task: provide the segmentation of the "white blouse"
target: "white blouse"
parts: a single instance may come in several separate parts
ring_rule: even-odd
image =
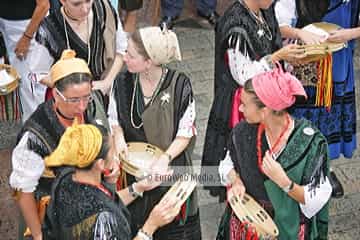
[[[25,132],[17,145],[14,149],[12,153],[12,171],[9,180],[10,185],[13,189],[20,190],[23,192],[34,192],[41,176],[45,168],[44,161],[42,157],[33,151],[28,148],[28,144],[29,138],[38,138],[30,132]]]
[[[181,137],[190,138],[197,135],[197,131],[195,125],[196,112],[195,109],[195,99],[191,100],[188,105],[184,114],[180,120],[177,132],[176,137]],[[112,89],[111,90],[110,99],[109,103],[108,112],[108,119],[110,126],[119,126],[118,120],[117,105]]]
[[[320,184],[316,187],[316,191],[309,189],[312,183],[304,186],[304,194],[305,204],[298,203],[303,214],[309,219],[322,209],[323,206],[327,203],[331,196],[332,187],[328,178],[321,175]],[[228,150],[225,157],[220,163],[219,169],[220,178],[223,185],[227,185],[231,183],[228,177],[229,172],[234,169],[234,165]]]
[[[296,6],[295,0],[279,0],[276,2],[275,9],[275,14],[280,27],[285,26],[295,27],[297,19]]]

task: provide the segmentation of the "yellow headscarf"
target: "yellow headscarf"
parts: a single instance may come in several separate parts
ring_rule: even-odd
[[[61,79],[73,73],[87,73],[91,75],[91,73],[87,64],[83,59],[78,58],[74,57],[76,56],[76,52],[73,50],[67,49],[62,52],[61,59],[57,61],[51,68],[50,72],[51,82],[51,86],[49,87],[54,87],[55,83]]]
[[[53,153],[49,156],[45,158],[45,163],[47,167],[61,166],[62,165],[75,166],[81,168],[83,168],[91,164],[99,153],[103,141],[101,132],[98,128],[92,125],[88,124],[81,124],[79,125],[75,123],[73,126],[67,128],[65,132],[61,138],[58,146]]]

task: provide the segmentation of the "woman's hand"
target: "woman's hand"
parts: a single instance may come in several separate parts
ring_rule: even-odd
[[[246,189],[244,185],[239,176],[236,176],[231,184],[231,188],[227,191],[227,198],[229,202],[231,200],[233,196],[237,196],[241,199],[242,199],[245,193]]]
[[[29,48],[31,40],[23,35],[22,35],[18,42],[17,43],[15,49],[15,53],[18,59],[22,61],[23,60],[26,58]]]
[[[296,63],[301,59],[302,59],[307,56],[305,50],[305,49],[303,46],[295,44],[289,44],[280,49],[274,53],[272,54],[271,58],[273,62],[278,62],[276,61],[284,60],[290,63]]]
[[[291,181],[280,164],[272,158],[272,157],[269,152],[270,151],[267,151],[263,159],[263,166],[262,166],[264,174],[268,177],[280,187],[283,188],[290,185]]]
[[[100,80],[98,81],[93,81],[92,84],[92,89],[95,90],[99,90],[105,95],[109,94],[111,88],[111,84],[112,84],[110,81],[106,80]]]
[[[105,180],[109,183],[115,184],[117,181],[120,175],[120,164],[118,160],[113,160],[108,167],[108,169],[111,169],[110,172],[106,171],[105,173],[104,171],[104,176]]]
[[[151,190],[159,186],[163,181],[163,180],[170,179],[173,173],[173,170],[169,170],[163,175],[150,175],[139,181],[134,185],[136,185],[135,188],[140,192],[150,191]]]
[[[323,35],[314,34],[314,33],[301,29],[298,29],[297,35],[300,40],[306,44],[318,44],[323,42],[327,40],[327,36]]]
[[[342,29],[338,30],[331,32],[328,38],[329,41],[334,42],[341,43],[346,42],[353,39],[354,38],[356,38],[354,34],[355,34],[353,29]]]
[[[114,137],[115,149],[117,156],[119,156],[123,159],[128,159],[128,147],[124,137],[123,134],[115,134]]]
[[[143,230],[151,234],[152,235],[158,228],[163,226],[173,221],[173,220],[178,214],[180,212],[181,206],[178,206],[178,205],[175,198],[167,197],[165,198],[164,198],[154,207],[149,216],[143,227]]]
[[[161,156],[152,163],[150,167],[150,171],[154,174],[164,175],[165,174],[168,172],[169,164],[171,160],[168,154],[162,154]]]

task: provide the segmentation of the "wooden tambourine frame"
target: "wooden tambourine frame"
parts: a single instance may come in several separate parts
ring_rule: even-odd
[[[175,200],[176,204],[174,207],[176,209],[180,208],[185,202],[194,190],[197,184],[196,180],[192,179],[190,174],[183,174],[180,179],[175,182],[174,184],[166,193],[162,198],[162,199],[166,198]]]
[[[5,64],[0,64],[0,70],[1,70],[5,69],[10,76],[13,77],[13,81],[5,85],[0,85],[0,95],[7,95],[14,91],[17,87],[18,87],[20,78],[16,70],[12,66]]]
[[[132,161],[133,158],[136,153],[141,153],[142,157],[144,157],[144,159],[140,159],[140,161],[151,161],[155,159],[158,159],[164,152],[159,148],[155,146],[148,143],[142,142],[131,142],[127,143],[128,147],[128,153],[129,155],[127,159],[126,159],[120,155],[121,164],[121,168],[127,173],[132,175],[138,178],[142,178],[148,175],[149,168],[148,170],[144,165],[140,166]]]
[[[249,195],[246,193],[241,201],[238,196],[233,196],[229,202],[234,212],[238,219],[242,222],[247,222],[256,229],[257,233],[264,237],[266,237],[270,239],[274,239],[278,236],[279,232],[277,227],[268,213]]]
[[[299,61],[303,63],[307,63],[317,61],[325,57],[330,53],[332,53],[340,50],[345,47],[346,47],[346,43],[342,43],[324,42],[325,43],[315,44],[303,45],[305,52],[307,56]],[[316,23],[310,24],[325,31],[329,33],[336,30],[341,29],[341,27],[335,24],[323,22],[318,22],[320,23]]]

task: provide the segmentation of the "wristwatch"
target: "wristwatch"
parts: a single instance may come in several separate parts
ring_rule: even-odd
[[[286,193],[287,193],[293,189],[294,187],[294,183],[295,182],[291,181],[290,185],[286,186],[283,188],[281,189]]]
[[[145,232],[140,228],[138,231],[137,236],[143,240],[153,240],[153,237],[149,234]]]
[[[136,198],[138,197],[142,197],[143,195],[143,193],[141,192],[136,191],[134,187],[134,184],[136,183],[134,183],[129,186],[128,187],[129,193],[130,193],[132,197]]]

